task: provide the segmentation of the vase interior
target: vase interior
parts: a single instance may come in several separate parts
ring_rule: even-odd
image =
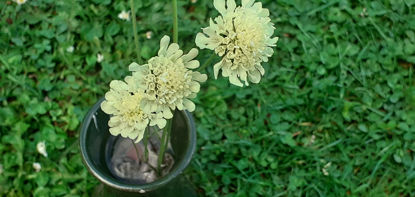
[[[85,141],[85,154],[91,161],[92,166],[89,168],[99,173],[100,176],[112,182],[118,182],[126,184],[135,184],[129,180],[124,180],[115,175],[108,160],[109,154],[112,154],[111,146],[115,143],[117,137],[112,136],[109,131],[108,123],[110,116],[102,111],[99,106],[94,113],[90,117],[90,121],[87,120],[85,126],[87,130],[84,141]],[[173,156],[175,161],[181,161],[186,160],[187,155],[192,145],[189,141],[192,137],[189,131],[192,123],[188,116],[186,116],[186,112],[179,111],[175,111],[173,120],[170,140]],[[181,162],[175,162],[170,171],[175,171],[181,167]]]

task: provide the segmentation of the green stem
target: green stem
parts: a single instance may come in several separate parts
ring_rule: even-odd
[[[208,60],[205,61],[205,62],[202,66],[198,68],[198,71],[203,71],[210,63],[214,58],[215,56],[214,52],[208,59]]]
[[[173,41],[174,43],[178,43],[178,22],[177,5],[177,0],[172,0],[173,10]]]
[[[136,152],[138,162],[140,159],[140,155],[135,143],[131,138],[131,140],[132,144]]]
[[[161,175],[161,164],[163,163],[165,150],[168,145],[170,132],[171,129],[172,119],[168,119],[170,120],[167,120],[167,124],[164,130],[163,131],[162,138],[160,142],[160,146],[158,158],[158,167],[159,175]]]
[[[137,57],[138,64],[141,64],[142,62],[140,49],[139,45],[139,41],[137,32],[136,21],[136,16],[134,4],[134,0],[130,0],[131,12],[132,14],[131,19],[132,17],[133,28],[134,40],[136,49]]]
[[[144,135],[144,142],[143,140],[144,146],[144,161],[147,162],[148,162],[148,148],[147,148],[149,136],[150,136],[149,127],[146,127]]]

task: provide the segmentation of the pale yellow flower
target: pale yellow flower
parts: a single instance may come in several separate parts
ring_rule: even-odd
[[[130,11],[127,12],[123,10],[122,12],[118,14],[118,18],[122,19],[123,20],[129,21],[130,19]]]
[[[110,91],[105,94],[105,101],[102,102],[101,109],[106,113],[111,115],[110,119],[108,123],[110,133],[115,136],[120,135],[123,137],[129,138],[135,140],[135,142],[139,142],[143,137],[145,130],[148,125],[152,126],[157,125],[160,129],[165,127],[167,121],[161,117],[162,114],[149,112],[149,113],[144,112],[140,107],[140,103],[142,102],[143,94],[139,89],[131,76],[125,77],[125,82],[117,80],[110,81]]]
[[[44,141],[37,143],[36,147],[38,152],[39,153],[45,157],[48,157],[48,154],[46,150],[46,146]]]
[[[27,0],[14,0],[17,4],[21,5],[27,2]]]
[[[195,104],[189,98],[195,98],[200,89],[200,82],[205,82],[208,77],[204,74],[190,70],[199,67],[199,63],[197,60],[193,60],[198,54],[198,49],[191,49],[188,54],[183,55],[183,51],[179,49],[179,45],[175,43],[170,44],[170,39],[168,36],[164,36],[161,40],[158,55],[150,59],[147,64],[141,66],[133,62],[129,67],[129,70],[133,72],[133,76],[137,81],[138,85],[145,93],[142,103],[143,109],[145,111],[159,111],[163,113],[163,117],[167,118],[171,118],[172,116],[170,109],[187,110],[191,112],[195,110]]]
[[[242,0],[242,6],[236,6],[235,0],[227,0],[225,5],[225,0],[214,0],[214,5],[221,15],[215,18],[214,21],[210,18],[210,26],[203,29],[203,33],[198,33],[196,37],[196,45],[202,49],[206,48],[215,51],[216,54],[222,57],[221,61],[214,65],[214,74],[216,79],[220,70],[222,70],[222,76],[229,77],[230,83],[239,86],[243,86],[241,81],[245,82],[245,85],[249,85],[248,80],[253,83],[259,83],[262,75],[264,75],[264,69],[261,65],[262,62],[267,62],[268,58],[272,56],[274,52],[272,48],[277,45],[278,37],[271,38],[275,29],[269,17],[269,13],[268,9],[262,8],[262,4],[253,0]]]

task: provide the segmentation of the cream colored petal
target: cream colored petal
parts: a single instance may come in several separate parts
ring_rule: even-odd
[[[198,54],[198,50],[196,48],[192,48],[188,53],[182,56],[183,63],[186,63],[194,59]]]
[[[194,111],[196,106],[195,105],[193,102],[188,99],[184,99],[183,104],[186,110],[190,111],[188,112],[192,112]]]
[[[104,101],[101,103],[101,107],[102,111],[103,111],[108,114],[114,114],[116,111],[116,109],[106,101]]]
[[[138,64],[134,62],[130,64],[129,67],[129,71],[138,71],[141,66]]]
[[[169,36],[165,36],[161,39],[160,44],[160,48],[158,54],[160,56],[164,56],[166,55],[168,46],[170,42],[170,38]]]
[[[252,6],[255,1],[256,0],[242,0],[242,7],[248,7],[246,8],[252,7]]]
[[[241,69],[239,69],[238,72],[238,74],[242,82],[245,82],[245,85],[248,86],[249,84],[247,81],[247,72],[245,70]]]
[[[200,84],[196,82],[191,82],[190,85],[191,85],[190,88],[191,91],[196,93],[199,92],[200,88]]]
[[[192,98],[196,98],[197,96],[197,94],[196,93],[192,93],[188,96],[187,97],[187,98],[192,99]]]
[[[259,13],[257,14],[261,17],[269,17],[270,13],[268,9],[261,9]]]
[[[153,102],[148,103],[150,104],[150,112],[154,112],[158,111],[158,107],[157,103]]]
[[[123,133],[125,128],[128,127],[128,124],[124,123],[125,122],[121,122],[121,124],[116,127],[113,127],[109,129],[109,130],[111,134],[111,135],[116,136]]]
[[[131,92],[137,92],[138,90],[138,83],[135,79],[134,77],[130,76],[126,76],[124,80],[127,83],[128,87],[128,91]]]
[[[159,128],[162,129],[165,127],[167,121],[164,119],[160,119],[156,120],[156,123]]]
[[[221,61],[217,63],[214,65],[214,73],[215,79],[217,79],[219,71],[222,67],[222,62],[224,61]]]
[[[179,110],[183,110],[184,109],[183,102],[182,100],[178,100],[178,102],[176,104],[177,109]]]
[[[261,57],[262,62],[263,61],[264,62],[268,62],[268,57],[264,55]]]
[[[248,74],[249,80],[253,83],[259,83],[261,79],[261,75],[259,71],[257,70],[252,71],[248,72]]]
[[[120,98],[119,94],[118,94],[114,91],[110,91],[112,90],[108,91],[109,92],[105,93],[105,99],[108,101],[118,101]]]
[[[256,64],[255,67],[260,73],[262,75],[264,75],[265,71],[263,67],[259,64]]]
[[[129,125],[126,126],[121,129],[123,130],[120,130],[120,133],[122,137],[128,137],[128,135],[135,129]]]
[[[228,77],[233,73],[230,69],[230,68],[226,66],[222,68],[222,76],[224,77]]]
[[[269,36],[273,35],[275,28],[271,26],[270,27],[266,27],[265,30],[265,34]]]
[[[110,87],[111,88],[118,91],[126,91],[128,90],[128,86],[125,82],[118,80],[113,80],[112,82],[111,80]]]
[[[135,138],[135,143],[139,143],[143,138],[144,134],[144,131],[140,131],[138,134],[136,140]]]
[[[234,75],[230,75],[229,78],[230,83],[237,86],[243,87],[243,85],[237,77],[236,74],[232,74]]]
[[[172,60],[174,61],[183,55],[183,51],[179,49],[179,45],[177,43],[173,43],[168,47],[166,57],[167,57]]]
[[[111,135],[116,136],[120,134],[119,127],[112,127],[114,128],[109,128],[109,131]]]
[[[190,69],[194,69],[199,67],[200,65],[199,61],[197,60],[193,60],[191,61],[190,61],[186,63],[185,64],[186,67]]]
[[[233,12],[235,10],[236,6],[235,0],[227,0],[227,11]]]
[[[276,46],[277,41],[278,43],[279,37],[275,37],[271,39],[266,40],[268,41],[265,43],[269,46]]]
[[[108,122],[108,126],[110,127],[114,127],[118,126],[121,122],[121,120],[119,116],[112,116]]]
[[[220,14],[224,15],[226,13],[225,4],[225,0],[214,0],[213,5],[214,3],[214,7],[218,10]]]
[[[143,112],[147,114],[151,114],[151,108],[150,103],[147,99],[143,99],[142,101],[141,99],[140,107],[143,111]]]
[[[262,3],[260,2],[255,2],[252,7],[253,11],[254,9],[256,13],[260,13],[262,10]]]
[[[163,117],[167,119],[171,119],[173,116],[173,115],[170,109],[168,108],[167,108],[163,110]]]
[[[150,127],[155,126],[157,121],[155,120],[157,119],[152,119],[149,123],[149,125]]]
[[[207,76],[206,74],[202,74],[198,72],[192,72],[192,79],[196,81],[203,82],[205,82],[207,80]]]
[[[126,85],[134,84],[134,78],[131,76],[126,76],[124,79],[124,81],[128,84]]]
[[[266,56],[271,57],[274,52],[272,48],[268,47],[266,47],[264,51],[265,55],[268,55]]]
[[[206,49],[215,50],[213,49],[219,45],[220,44],[213,42],[211,38],[206,37],[206,35],[202,33],[198,33],[196,36],[196,41],[195,39],[196,46],[197,46],[201,49],[208,48]]]

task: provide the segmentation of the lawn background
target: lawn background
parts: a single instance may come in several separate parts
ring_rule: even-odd
[[[195,100],[197,107],[195,113],[198,137],[196,154],[185,174],[194,184],[200,196],[415,196],[415,84],[414,80],[415,46],[415,0],[351,1],[345,0],[263,0],[264,7],[270,10],[270,16],[276,28],[275,35],[281,38],[269,63],[263,63],[266,72],[260,83],[241,88],[230,85],[227,78],[213,79],[212,66],[203,71],[210,76]],[[129,9],[129,2],[118,0],[31,0],[20,6],[9,0],[0,0],[0,161],[2,167],[0,178],[0,196],[86,196],[99,183],[82,164],[78,143],[80,122],[88,110],[108,89],[109,82],[114,79],[121,79],[128,74],[127,65],[136,59],[131,22],[117,18],[120,11]],[[155,55],[159,47],[159,41],[163,35],[172,35],[172,10],[170,2],[164,0],[150,1],[135,0],[138,18],[138,32],[142,47],[141,54],[146,60]],[[185,52],[193,48],[196,33],[208,25],[208,18],[219,15],[209,0],[189,1],[179,0],[179,44]],[[49,156],[45,158],[36,151],[36,143],[45,141]],[[213,52],[202,49],[198,57],[202,65]],[[39,173],[32,166],[35,161],[43,165]],[[97,62],[97,53],[104,54],[104,61]],[[153,32],[150,39],[145,38],[148,31]],[[66,51],[69,46],[75,47],[72,53]]]

